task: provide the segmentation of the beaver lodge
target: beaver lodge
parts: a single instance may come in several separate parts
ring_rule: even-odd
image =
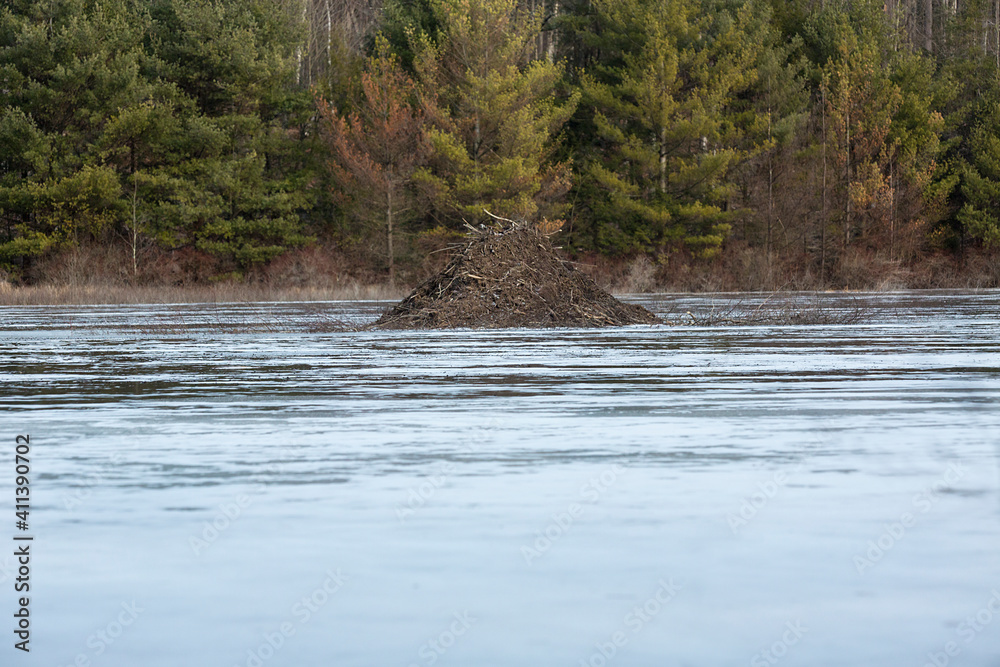
[[[373,328],[398,329],[555,327],[598,327],[662,323],[658,317],[641,306],[623,303],[596,285],[593,280],[560,258],[548,237],[535,225],[524,222],[504,221],[504,223],[476,229],[471,227],[467,242],[456,253],[443,270],[420,285],[373,324]]]

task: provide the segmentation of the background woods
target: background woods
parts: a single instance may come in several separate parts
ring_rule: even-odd
[[[94,279],[153,284],[233,279],[310,281],[323,274],[411,284],[428,272],[464,225],[483,222],[483,208],[500,215],[563,221],[562,247],[623,288],[748,289],[1000,284],[1000,0],[385,0],[12,0],[0,13],[0,277],[23,282]]]

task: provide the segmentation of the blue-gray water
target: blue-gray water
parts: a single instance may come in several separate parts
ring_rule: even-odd
[[[361,333],[330,332],[326,322],[371,320],[380,304],[272,304],[100,307],[6,307],[0,314],[0,517],[0,545],[13,545],[13,437],[27,432],[32,439],[32,653],[13,651],[13,548],[0,549],[0,665],[203,666],[655,666],[771,665],[850,666],[1000,666],[1000,293],[880,294],[873,320],[852,325]],[[653,304],[662,311],[707,313],[724,300],[717,297],[665,297]],[[815,297],[843,305],[843,296]]]

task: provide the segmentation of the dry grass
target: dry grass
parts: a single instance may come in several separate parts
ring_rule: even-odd
[[[370,258],[338,247],[309,247],[287,253],[264,267],[257,267],[241,278],[212,282],[222,268],[212,265],[209,257],[194,251],[161,251],[147,247],[140,253],[139,274],[131,274],[131,255],[119,246],[89,245],[46,258],[21,277],[30,284],[19,287],[0,271],[0,306],[27,305],[152,304],[187,303],[245,303],[271,301],[396,300],[403,298],[412,287],[440,271],[450,259],[446,250],[456,239],[454,233],[424,235],[414,251],[424,262],[399,273],[401,280],[395,289],[386,283],[384,273],[370,269]],[[983,249],[970,247],[963,256],[940,251],[910,256],[907,261],[891,260],[861,247],[829,255],[821,277],[816,255],[795,254],[790,247],[772,254],[740,242],[729,243],[721,257],[708,263],[679,254],[661,257],[654,262],[648,258],[614,259],[592,255],[579,256],[574,265],[613,294],[669,292],[701,293],[718,292],[779,292],[825,290],[878,291],[945,288],[983,289],[1000,287],[1000,254]]]
[[[48,284],[28,286],[13,286],[9,283],[0,282],[0,306],[27,305],[153,304],[186,303],[224,303],[353,300],[396,300],[405,295],[405,289],[383,285],[365,285],[353,282],[337,286],[318,287],[310,286],[288,286],[276,287],[266,284],[224,283],[186,286],[153,286]]]
[[[696,260],[679,253],[665,257],[655,264],[645,257],[616,260],[594,255],[584,255],[577,258],[581,267],[600,285],[613,293],[680,292],[689,293],[742,292],[777,292],[837,290],[878,292],[912,289],[980,289],[1000,287],[1000,257],[996,252],[975,248],[967,250],[964,258],[948,253],[930,253],[912,257],[908,261],[890,260],[873,251],[852,247],[846,254],[829,256],[822,275],[815,256],[792,252],[767,254],[763,249],[733,243],[715,260],[708,262]]]
[[[289,252],[264,267],[257,267],[242,277],[219,280],[217,276],[227,267],[216,266],[211,257],[190,249],[167,252],[148,247],[140,253],[137,274],[132,273],[132,259],[126,249],[113,245],[88,244],[46,257],[35,263],[23,277],[27,284],[16,285],[0,272],[0,305],[86,305],[109,304],[230,303],[348,300],[395,300],[407,293],[405,287],[391,288],[381,275],[354,271],[350,258],[335,249],[312,247]]]

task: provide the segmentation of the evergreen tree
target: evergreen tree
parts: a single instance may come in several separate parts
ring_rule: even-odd
[[[438,16],[433,7],[433,0],[387,0],[384,4],[380,35],[388,43],[389,47],[401,61],[403,67],[412,72],[416,55],[414,50],[419,48],[423,40],[430,40],[433,44],[439,40],[441,27]]]
[[[25,276],[35,258],[83,243],[130,246],[132,274],[140,275],[143,246],[200,250],[218,272],[241,273],[319,235],[371,225],[387,250],[401,223],[451,226],[484,219],[483,208],[505,217],[563,217],[569,188],[573,188],[569,248],[618,255],[680,253],[706,259],[718,256],[737,221],[740,245],[759,246],[768,260],[790,261],[796,244],[826,267],[827,233],[836,230],[838,244],[896,262],[916,260],[932,224],[931,246],[998,245],[1000,162],[1000,0],[972,0],[929,7],[923,1],[832,0],[387,0],[379,31],[391,48],[367,62],[356,51],[377,42],[350,28],[351,44],[337,45],[338,18],[374,14],[341,4],[291,4],[278,0],[7,0],[0,9],[0,270]],[[325,187],[323,165],[334,165],[335,188]]]
[[[997,107],[1000,102],[1000,74],[995,53],[989,49],[996,44],[980,31],[986,26],[980,20],[986,11],[985,2],[964,3],[948,28],[949,57],[942,66],[938,85],[946,91],[935,103],[945,116],[945,128],[942,134],[942,167],[936,184],[943,197],[947,195],[947,211],[934,236],[946,246],[964,251],[967,240],[981,242],[990,247],[996,247],[1000,241],[998,230],[1000,218],[996,212],[1000,174],[997,168],[999,152],[996,137],[1000,120]]]
[[[895,56],[890,79],[900,92],[900,100],[893,117],[887,141],[894,147],[894,157],[889,166],[889,179],[893,195],[891,205],[886,252],[890,259],[911,259],[924,244],[926,231],[945,214],[945,202],[957,180],[948,174],[940,160],[944,147],[940,139],[947,126],[940,110],[951,93],[948,87],[935,79],[935,65],[929,57],[917,51],[901,50]]]
[[[957,173],[961,180],[959,192],[963,202],[955,217],[966,234],[992,248],[1000,248],[1000,97],[981,100],[975,113],[975,120],[969,136],[969,160],[958,163]]]
[[[13,146],[0,167],[0,210],[7,237],[0,240],[0,260],[12,267],[55,247],[126,237],[133,249],[133,272],[140,235],[150,237],[166,247],[196,246],[239,268],[268,259],[305,240],[297,214],[307,203],[294,161],[287,161],[291,142],[285,130],[297,105],[291,84],[294,44],[288,17],[273,0],[148,0],[53,0],[45,3],[17,2],[0,13],[0,134]]]
[[[872,226],[881,226],[888,219],[893,193],[888,177],[888,166],[895,155],[895,146],[888,142],[892,119],[900,103],[900,92],[889,77],[879,32],[864,29],[856,30],[846,14],[834,11],[830,25],[834,33],[835,52],[823,67],[823,83],[828,115],[836,142],[833,147],[842,189],[842,242],[845,249],[855,235],[866,232]]]
[[[594,145],[583,150],[580,193],[591,209],[586,231],[591,246],[607,252],[660,251],[684,247],[704,258],[716,255],[729,230],[734,213],[727,208],[732,191],[730,172],[747,153],[741,146],[745,129],[733,114],[735,97],[755,83],[760,41],[752,31],[754,6],[715,5],[707,12],[693,0],[665,3],[654,0],[593,0],[599,26],[601,60],[582,77],[585,109],[592,114]]]
[[[560,101],[556,90],[562,76],[562,67],[544,60],[531,60],[541,24],[540,14],[518,9],[515,0],[434,0],[431,5],[439,34],[422,33],[413,37],[416,75],[424,96],[429,129],[427,134],[432,150],[428,166],[417,170],[415,178],[426,199],[433,218],[454,225],[484,218],[483,209],[508,217],[556,216],[560,210],[552,205],[568,190],[569,166],[549,162],[561,128],[574,109],[576,96]]]
[[[309,203],[295,174],[276,169],[289,141],[286,129],[301,122],[292,115],[300,95],[292,89],[295,73],[294,25],[276,0],[231,0],[223,3],[206,0],[155,0],[153,14],[156,20],[151,38],[160,62],[159,75],[194,101],[198,113],[187,121],[178,146],[181,159],[148,176],[145,183],[155,196],[151,211],[161,241],[173,245],[189,244],[232,262],[237,270],[272,259],[287,249],[307,242],[297,213]]]
[[[424,120],[415,83],[402,70],[397,59],[390,53],[387,42],[381,41],[376,54],[367,60],[360,82],[360,94],[350,113],[341,112],[324,100],[319,100],[319,109],[328,125],[329,144],[335,183],[351,196],[352,214],[361,219],[366,225],[384,228],[390,285],[395,281],[395,260],[394,239],[402,214],[412,214],[411,180],[415,169],[423,164],[428,149],[424,134]]]
[[[105,164],[96,146],[106,121],[121,108],[162,97],[164,91],[143,76],[149,61],[141,45],[150,20],[147,13],[127,0],[110,0],[101,4],[87,0],[56,0],[48,3],[17,2],[4,10],[0,20],[0,133],[9,139],[3,173],[0,177],[0,213],[7,222],[7,237],[0,247],[0,262],[20,263],[54,246],[66,246],[85,239],[102,239],[113,233],[120,218],[121,185],[115,167]]]
[[[798,224],[802,233],[806,234],[801,206],[803,197],[787,196],[793,189],[792,182],[802,175],[803,165],[797,154],[804,145],[810,98],[805,76],[809,66],[805,59],[792,56],[801,48],[802,39],[797,37],[781,45],[779,33],[773,26],[769,9],[763,5],[756,18],[760,25],[753,31],[763,37],[756,64],[757,80],[734,106],[746,129],[744,145],[750,157],[740,170],[740,185],[749,213],[745,218],[756,222],[759,230],[752,238],[762,244],[768,257],[775,248],[779,228],[787,233],[790,224]],[[783,211],[790,211],[789,219],[783,219]]]

